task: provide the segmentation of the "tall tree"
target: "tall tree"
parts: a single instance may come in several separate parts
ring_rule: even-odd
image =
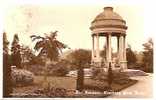
[[[8,54],[9,48],[8,49],[9,41],[7,40],[7,36],[5,32],[3,34],[3,52],[4,54]]]
[[[126,50],[126,57],[128,62],[127,63],[129,68],[131,68],[131,65],[134,65],[136,62],[137,61],[135,53],[133,52],[130,45],[128,45],[128,48]]]
[[[12,44],[11,50],[12,54],[11,53],[12,61],[12,65],[16,66],[18,68],[22,68],[21,63],[22,59],[21,58],[20,50],[21,52],[20,47],[21,47],[19,43],[19,41],[18,34],[15,34],[14,37]]]
[[[64,44],[56,39],[57,33],[57,31],[54,32],[50,32],[52,33],[49,35],[45,34],[46,36],[47,37],[43,37],[34,35],[31,36],[32,40],[33,41],[38,40],[36,44],[35,45],[34,49],[37,51],[39,51],[39,54],[37,55],[46,55],[51,61],[55,61],[58,60],[59,54],[60,53],[63,51],[61,50],[67,48],[67,45]]]
[[[73,63],[76,65],[77,65],[78,70],[77,83],[77,88],[76,86],[77,90],[82,91],[83,90],[84,76],[84,69],[83,71],[84,67],[85,66],[87,66],[85,65],[91,61],[91,51],[82,49],[77,49],[79,50],[75,50],[75,51],[71,53],[73,59]]]
[[[53,32],[52,31],[50,35],[44,34],[47,36],[43,37],[34,35],[31,36],[32,41],[38,40],[35,45],[34,49],[37,51],[39,51],[39,52],[38,56],[42,56],[46,58],[43,58],[47,61],[45,61],[44,76],[44,81],[47,81],[48,68],[46,67],[56,64],[56,61],[58,61],[59,55],[61,52],[62,54],[62,49],[68,48],[66,47],[68,46],[64,44],[56,39],[57,33],[57,31]],[[47,83],[43,82],[47,87],[48,83],[47,85],[48,81]]]
[[[8,51],[9,49],[8,50],[9,41],[7,39],[6,33],[4,31],[3,36],[3,97],[11,97],[12,89],[11,74],[11,68],[10,63],[9,60],[10,62],[9,57]]]
[[[149,72],[153,72],[153,41],[151,37],[147,42],[143,44],[144,48],[143,55],[143,63],[144,71]]]
[[[22,45],[21,48],[21,55],[22,61],[22,65],[25,65],[29,63],[29,65],[31,60],[32,62],[32,60],[35,56],[35,55],[32,50],[33,49],[31,49],[27,46]]]

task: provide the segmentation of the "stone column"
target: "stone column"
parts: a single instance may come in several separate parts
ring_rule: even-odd
[[[119,64],[119,59],[120,55],[118,54],[120,54],[119,49],[119,36],[117,36],[117,61],[118,59],[117,63]]]
[[[92,35],[92,63],[94,60],[95,53],[95,49],[94,44],[95,46],[94,39],[94,35]]]
[[[123,40],[124,48],[123,47],[124,51],[123,49],[124,57],[123,56],[124,63],[124,69],[127,69],[127,65],[126,52],[126,35],[125,35]]]
[[[124,41],[122,34],[119,38],[119,55],[120,67],[122,71],[124,68],[124,46],[123,41],[124,43],[123,39]]]
[[[122,46],[121,35],[119,38],[119,57],[120,67],[121,67],[122,55]]]
[[[96,40],[96,48],[97,46],[96,51],[96,56],[98,60],[100,56],[99,43],[99,35],[97,33]]]
[[[108,62],[108,48],[109,42],[108,44],[109,39],[108,41],[108,34],[106,37],[106,62]]]
[[[108,62],[111,62],[112,61],[112,57],[111,44],[111,34],[109,32],[108,37]]]

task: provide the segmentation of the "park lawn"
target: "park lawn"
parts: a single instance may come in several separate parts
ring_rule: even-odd
[[[45,83],[48,83],[49,82],[51,87],[56,87],[63,88],[71,90],[75,90],[76,86],[76,78],[72,77],[63,77],[49,76],[47,77],[47,81],[45,82],[44,77],[45,76],[35,76],[34,83],[30,85],[26,86],[18,86],[14,87],[13,92],[13,93],[17,94],[15,93],[27,93],[25,94],[29,93],[33,93],[33,91],[37,89],[44,88],[46,85],[43,84]]]
[[[86,79],[84,83],[86,87],[86,88],[90,88],[91,86],[94,90],[101,91],[106,91],[104,90],[108,88],[105,87],[108,87],[108,83],[106,81],[102,81],[89,79],[87,81]],[[130,79],[128,83],[124,84],[120,85],[122,84],[118,84],[114,82],[113,82],[111,86],[113,92],[114,91],[121,91],[121,90],[126,88],[130,86],[135,84],[136,82],[137,84],[137,80],[134,80]]]
[[[76,78],[74,77],[62,77],[52,76],[48,76],[47,79],[48,82],[50,82],[50,86],[55,87],[63,88],[68,89],[75,89],[76,87]],[[34,83],[35,82],[37,84],[43,85],[42,84],[44,81],[44,77],[42,76],[36,76],[35,79]]]
[[[49,76],[48,75],[47,80],[46,82],[44,81],[44,77],[42,76],[35,76],[34,84],[26,86],[18,86],[14,88],[14,93],[24,93],[29,94],[33,93],[34,90],[39,89],[44,87],[43,83],[45,83],[50,82],[48,83],[50,83],[51,87],[55,87],[64,88],[68,90],[75,90],[76,88],[76,78],[74,77],[63,77]],[[107,82],[96,81],[92,79],[85,78],[84,84],[87,85],[99,87],[100,85],[100,88],[108,86]],[[136,80],[133,80],[128,83],[123,85],[118,85],[120,84],[113,83],[112,86],[113,91],[119,91],[132,85],[136,83]],[[82,95],[84,96],[78,95],[76,97],[89,97],[91,96]],[[107,95],[103,95],[102,97],[109,96]],[[95,87],[95,91],[98,91],[97,87],[96,89]],[[95,98],[98,95],[94,95]],[[73,95],[70,97],[74,97]]]

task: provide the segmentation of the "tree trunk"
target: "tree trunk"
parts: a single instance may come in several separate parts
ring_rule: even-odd
[[[11,68],[9,60],[8,54],[3,54],[3,97],[11,97],[11,94],[13,90],[12,89],[11,73]]]

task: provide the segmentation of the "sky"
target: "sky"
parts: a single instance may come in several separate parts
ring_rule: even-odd
[[[152,33],[147,33],[145,29],[145,25],[146,21],[145,16],[146,12],[145,11],[145,7],[142,5],[122,5],[110,4],[80,5],[71,5],[67,4],[63,5],[53,5],[55,4],[47,5],[30,5],[26,4],[24,5],[12,6],[7,8],[5,13],[4,20],[4,31],[7,33],[8,39],[11,43],[12,42],[14,33],[18,33],[20,40],[21,43],[28,46],[33,47],[34,43],[31,42],[30,35],[35,34],[39,35],[44,36],[44,33],[49,33],[56,30],[58,31],[58,40],[59,40],[66,44],[73,49],[83,48],[86,49],[91,49],[92,45],[91,30],[89,29],[91,25],[91,23],[98,14],[102,12],[104,7],[108,6],[112,6],[114,11],[120,15],[125,20],[128,27],[126,34],[127,34],[126,39],[126,43],[131,45],[132,49],[135,51],[140,51],[143,49],[142,44],[146,42],[149,37],[152,37]],[[112,40],[112,46],[113,50],[116,50],[116,41],[114,37]],[[102,49],[103,45],[105,44],[105,40],[101,38],[100,41],[100,48]]]

